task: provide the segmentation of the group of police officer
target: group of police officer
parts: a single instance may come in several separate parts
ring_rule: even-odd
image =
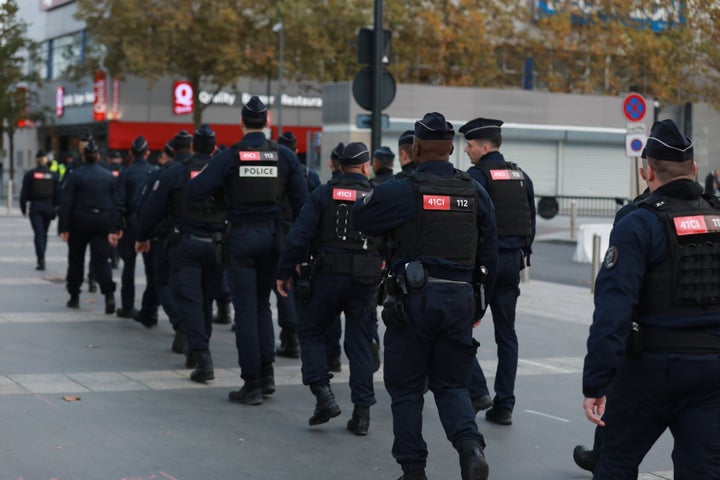
[[[432,391],[448,438],[459,452],[462,479],[486,479],[489,469],[483,453],[485,444],[475,422],[475,413],[485,408],[487,421],[510,425],[518,347],[514,327],[520,270],[527,265],[535,230],[533,187],[528,176],[499,153],[502,121],[478,118],[461,127],[473,167],[469,173],[456,170],[450,162],[456,131],[440,112],[428,113],[397,140],[402,171],[393,176],[394,153],[386,146],[371,154],[363,142],[336,145],[330,157],[334,176],[322,186],[298,160],[291,135],[282,135],[278,142],[266,139],[267,107],[255,95],[241,108],[243,139],[217,152],[215,133],[206,124],[192,134],[181,130],[162,151],[159,168],[148,163],[148,143],[141,135],[131,143],[132,163],[116,176],[98,163],[97,147],[92,140],[83,148],[83,164],[67,175],[58,195],[56,177],[41,170],[32,176],[53,182],[53,188],[30,186],[30,203],[59,202],[59,233],[69,246],[67,282],[70,308],[78,308],[86,247],[90,244],[92,270],[105,297],[106,314],[116,312],[110,261],[115,245],[123,262],[120,316],[132,318],[149,328],[157,324],[157,308],[162,304],[176,332],[172,350],[185,353],[191,381],[206,382],[214,378],[210,341],[212,329],[212,304],[226,283],[234,309],[234,329],[243,386],[229,393],[229,401],[256,406],[275,391],[273,366],[276,353],[269,294],[275,288],[279,304],[291,293],[294,297],[285,308],[279,354],[302,357],[302,378],[316,399],[309,425],[318,425],[342,414],[329,384],[340,353],[340,313],[345,316],[344,348],[349,361],[352,413],[346,428],[355,435],[368,435],[371,406],[376,403],[372,374],[379,369],[377,304],[383,304],[385,384],[392,399],[394,441],[392,453],[402,468],[404,480],[424,479],[427,450],[421,431],[424,392]],[[477,345],[471,333],[489,306],[493,315],[500,359],[492,399],[475,356]],[[148,281],[140,310],[134,310],[134,269],[136,253],[143,254]]]

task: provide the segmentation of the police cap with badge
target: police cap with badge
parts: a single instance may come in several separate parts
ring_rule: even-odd
[[[370,161],[369,151],[366,145],[362,142],[350,142],[344,149],[339,159],[342,166],[346,166],[361,165]]]
[[[466,140],[486,140],[495,138],[501,135],[501,127],[504,122],[499,120],[479,117],[468,122],[459,129],[459,133],[463,134]]]
[[[398,146],[407,145],[412,145],[414,140],[414,130],[405,130],[400,136],[398,140]]]
[[[248,102],[243,107],[241,113],[242,118],[246,123],[250,122],[253,125],[265,124],[267,120],[267,114],[268,110],[266,105],[262,102],[258,96],[252,96]]]
[[[391,151],[389,147],[385,146],[382,146],[376,150],[373,154],[373,158],[383,165],[390,166],[394,162],[395,154]]]
[[[135,138],[132,143],[131,148],[132,153],[136,156],[139,156],[145,153],[148,149],[148,144],[144,136],[141,135]]]
[[[192,145],[195,152],[208,154],[213,152],[215,150],[216,140],[216,135],[215,133],[208,124],[203,124],[200,128],[195,131],[192,140]]]
[[[432,112],[425,114],[422,120],[415,122],[414,136],[423,141],[453,140],[455,134],[453,125],[451,123],[447,122],[443,114],[436,112]]]

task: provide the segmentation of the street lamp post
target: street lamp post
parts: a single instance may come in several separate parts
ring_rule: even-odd
[[[278,81],[277,117],[277,121],[278,137],[282,132],[282,128],[283,124],[282,119],[282,106],[283,84],[284,53],[284,25],[282,21],[280,21],[273,26],[273,32],[279,32],[279,58]]]

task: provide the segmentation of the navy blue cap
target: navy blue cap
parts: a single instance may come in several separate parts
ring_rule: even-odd
[[[137,136],[132,143],[131,150],[134,154],[138,155],[142,154],[148,150],[148,144],[146,140],[143,136]]]
[[[290,131],[284,131],[278,138],[278,143],[287,147],[292,150],[295,150],[297,146],[297,140],[294,134]]]
[[[85,132],[87,133],[82,134],[79,138],[80,141],[84,141],[85,142],[89,141],[94,138],[90,132]]]
[[[344,149],[340,159],[341,165],[345,166],[356,165],[360,165],[370,161],[370,156],[369,151],[366,145],[362,142],[350,142]]]
[[[668,119],[654,123],[647,139],[645,148],[642,153],[642,158],[648,157],[659,160],[680,162],[692,159],[694,155],[694,145],[692,140],[681,132],[672,120]]]
[[[459,129],[459,133],[463,134],[466,140],[481,139],[489,139],[494,138],[501,134],[501,126],[503,125],[503,121],[494,119],[481,118],[477,118],[468,122]]]
[[[166,155],[172,158],[173,158],[175,154],[174,147],[174,138],[168,141],[165,145],[162,150]]]
[[[189,149],[192,143],[192,137],[187,130],[184,129],[177,132],[173,139],[173,146],[174,150]]]
[[[216,142],[216,135],[215,133],[208,124],[203,124],[200,128],[195,131],[192,141],[193,148],[196,152],[203,153],[211,153],[214,151]]]
[[[342,155],[345,148],[344,144],[340,141],[335,148],[331,151],[331,159],[334,160],[338,161],[340,160]]]
[[[84,155],[91,155],[95,154],[99,152],[99,149],[93,138],[91,137],[87,142],[86,146],[85,146],[83,151]]]
[[[113,150],[108,153],[108,158],[121,158],[121,156],[120,152],[116,150]]]
[[[42,150],[38,150],[35,157],[38,158],[46,157],[47,156],[45,152]]]
[[[445,118],[441,113],[436,112],[426,113],[422,120],[416,122],[415,125],[414,136],[422,140],[453,140],[454,136],[454,128]]]
[[[403,145],[412,145],[414,141],[414,131],[412,130],[406,130],[406,131],[402,133],[398,140],[398,146]]]
[[[378,160],[381,163],[388,165],[392,164],[395,157],[395,155],[389,148],[385,146],[381,146],[380,148],[376,150],[373,154],[373,158]]]
[[[248,102],[243,106],[241,113],[242,118],[251,120],[260,121],[267,121],[267,106],[262,102],[258,96],[252,96]]]

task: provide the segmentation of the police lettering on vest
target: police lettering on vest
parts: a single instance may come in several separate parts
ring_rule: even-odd
[[[278,145],[274,142],[267,140],[260,147],[251,147],[243,142],[233,145],[232,149],[236,156],[238,168],[237,175],[226,184],[226,196],[229,200],[231,209],[251,208],[262,205],[278,205],[282,202],[281,195],[285,189],[286,180],[279,173],[278,164],[279,158]]]

